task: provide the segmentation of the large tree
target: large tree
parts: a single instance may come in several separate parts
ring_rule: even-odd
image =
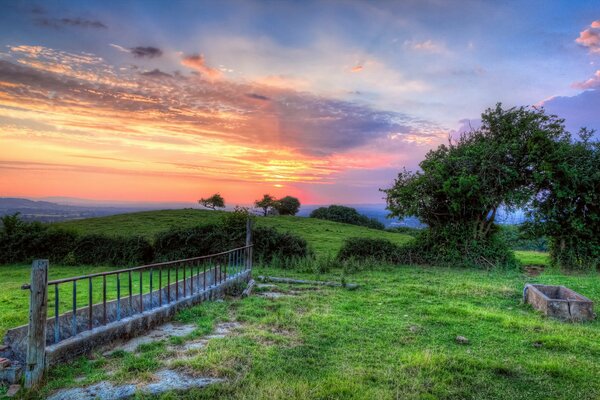
[[[207,198],[200,198],[199,203],[204,207],[214,210],[217,208],[225,208],[225,202],[223,197],[218,193],[215,194]]]
[[[441,256],[448,255],[448,259],[467,258],[470,264],[491,265],[510,263],[510,256],[495,236],[495,219],[499,208],[513,209],[525,206],[538,191],[534,177],[547,154],[555,151],[557,144],[567,136],[561,119],[545,113],[543,109],[521,107],[504,110],[499,103],[495,108],[486,110],[482,115],[482,124],[479,129],[464,133],[458,139],[429,152],[420,164],[421,172],[401,171],[392,187],[384,190],[391,216],[400,217],[416,216],[430,227],[423,242],[430,247],[431,253]]]

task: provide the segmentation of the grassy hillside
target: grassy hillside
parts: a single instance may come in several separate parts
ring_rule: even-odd
[[[173,227],[189,227],[218,222],[226,212],[189,209],[150,211],[63,222],[55,225],[74,230],[79,233],[92,233],[112,235],[143,235],[150,239],[154,238],[155,234]],[[279,230],[292,232],[305,238],[318,255],[336,254],[342,243],[347,237],[369,237],[386,238],[393,242],[401,244],[411,240],[410,236],[328,221],[309,218],[286,216],[271,216],[269,217],[257,217],[256,222],[258,226],[272,227]]]

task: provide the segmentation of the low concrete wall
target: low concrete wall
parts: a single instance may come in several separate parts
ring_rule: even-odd
[[[73,312],[68,312],[59,316],[58,320],[60,336],[60,341],[55,344],[55,318],[48,318],[46,339],[47,345],[47,361],[49,365],[88,353],[93,349],[119,339],[125,339],[136,336],[166,321],[182,308],[222,296],[226,288],[238,282],[247,282],[250,278],[251,271],[247,270],[234,275],[229,275],[222,283],[214,285],[219,281],[220,270],[216,268],[206,272],[206,277],[201,273],[172,284],[162,288],[162,304],[159,304],[159,290],[144,294],[140,299],[140,295],[134,295],[130,304],[129,295],[122,297],[119,303],[115,300],[106,303],[106,314],[107,324],[103,326],[104,314],[104,304],[95,304],[92,308],[92,330],[89,330],[89,307],[83,307],[77,310],[75,316],[76,332],[73,328]],[[10,347],[12,359],[17,361],[24,362],[27,350],[27,337],[28,325],[9,330],[6,334],[4,343]],[[184,283],[186,288],[186,297],[183,297]],[[170,290],[170,302],[167,301]],[[140,312],[142,303],[144,311]]]

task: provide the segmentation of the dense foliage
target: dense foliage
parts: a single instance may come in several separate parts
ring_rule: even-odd
[[[267,216],[270,210],[274,209],[274,207],[276,203],[276,199],[272,196],[269,194],[264,194],[262,199],[256,200],[254,203],[255,207],[262,209],[263,215]]]
[[[528,232],[523,226],[517,225],[499,225],[498,234],[503,241],[507,244],[510,249],[515,250],[526,250],[546,252],[549,250],[548,239],[544,236],[531,234],[533,232]]]
[[[0,263],[5,263],[23,261],[30,261],[35,258],[44,258],[53,261],[58,261],[63,260],[74,247],[76,239],[76,235],[72,232],[60,229],[51,228],[50,226],[36,222],[30,223],[22,221],[17,214],[1,217],[2,225],[0,231]]]
[[[131,237],[115,237],[91,234],[78,237],[72,250],[63,261],[75,265],[84,264],[88,265],[101,264],[124,266],[141,265],[152,261],[154,254],[153,248],[149,241],[142,237],[137,236]]]
[[[21,262],[29,262],[36,258],[48,258],[52,262],[69,264],[110,265],[127,266],[144,264],[154,260],[161,261],[180,259],[222,252],[245,244],[246,226],[249,215],[247,209],[237,208],[232,212],[226,213],[220,222],[187,228],[174,228],[157,234],[153,244],[141,236],[132,236],[124,237],[95,234],[76,235],[72,232],[45,224],[22,222],[17,215],[4,217],[0,233],[0,263]],[[308,257],[312,254],[305,239],[296,235],[265,227],[257,227],[252,229],[255,258],[268,261],[274,257],[283,259]]]
[[[549,239],[551,259],[553,264],[562,268],[577,269],[600,269],[600,142],[592,139],[593,132],[583,129],[578,140],[574,140],[569,137],[562,141],[553,153],[548,154],[536,177],[541,190],[533,199],[529,212],[530,220],[525,226],[526,231],[534,235],[546,235]]]
[[[374,259],[379,261],[398,262],[400,257],[401,247],[385,239],[363,238],[354,237],[346,240],[339,252],[337,258],[340,260],[345,260],[354,259],[359,260]]]
[[[597,245],[588,239],[595,228],[591,228],[598,215],[597,206],[597,175],[592,172],[598,169],[597,156],[592,156],[592,144],[572,143],[561,119],[545,113],[543,109],[519,107],[505,110],[500,105],[483,113],[481,128],[462,134],[458,139],[429,152],[421,163],[419,172],[402,171],[392,187],[384,190],[391,215],[399,218],[415,216],[428,225],[418,241],[425,257],[444,263],[458,263],[488,267],[492,265],[514,265],[514,260],[499,235],[495,220],[497,211],[501,206],[509,210],[531,206],[538,226],[545,225],[544,232],[554,244],[559,240],[561,246],[576,245],[586,247],[586,251],[578,252],[579,257],[595,257]],[[561,223],[561,240],[558,229],[551,230],[546,221],[561,214],[569,214],[569,223]],[[586,220],[574,218],[572,210],[583,202],[587,205],[578,211]],[[569,245],[567,237],[574,239]]]
[[[327,207],[319,207],[311,212],[310,217],[355,225],[362,226],[370,228],[383,230],[385,227],[382,223],[373,218],[368,217],[359,213],[356,209],[350,207],[338,205],[331,205]]]
[[[297,198],[290,196],[286,196],[280,199],[275,202],[273,206],[279,215],[292,215],[292,216],[297,214],[300,208],[301,203]]]

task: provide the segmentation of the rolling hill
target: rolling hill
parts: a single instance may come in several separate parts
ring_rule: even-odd
[[[88,233],[102,234],[119,236],[142,235],[152,240],[157,233],[173,227],[189,227],[218,222],[226,211],[214,211],[191,209],[179,209],[174,210],[148,211],[56,223],[55,225],[76,231],[81,234]],[[278,230],[291,232],[299,235],[306,239],[317,255],[335,255],[346,238],[357,237],[386,238],[395,243],[401,244],[411,240],[410,236],[402,234],[382,231],[346,224],[316,219],[290,216],[256,217],[257,226],[273,227]]]

